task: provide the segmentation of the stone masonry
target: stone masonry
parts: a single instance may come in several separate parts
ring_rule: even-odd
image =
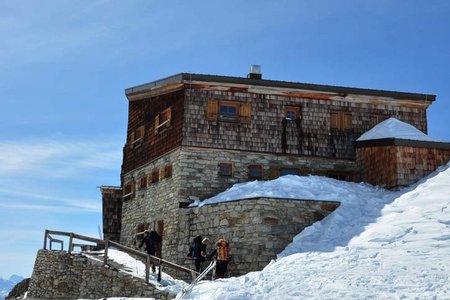
[[[39,250],[36,259],[28,293],[28,299],[45,299],[49,300],[54,299],[102,299],[106,297],[153,297],[157,299],[171,299],[176,296],[158,290],[141,279],[135,277],[110,267],[103,265],[103,262],[90,259],[83,255],[72,255],[62,251]]]
[[[186,209],[180,212],[180,236],[184,237],[178,248],[179,260],[184,260],[185,264],[192,267],[194,263],[185,257],[192,238],[199,235],[210,238],[211,242],[207,249],[208,252],[215,249],[215,242],[220,238],[225,238],[230,244],[230,250],[233,258],[229,265],[229,276],[237,276],[245,274],[250,271],[262,270],[272,259],[276,259],[276,254],[280,252],[292,241],[293,237],[307,227],[327,216],[339,206],[339,202],[327,201],[317,201],[282,199],[264,198],[254,198],[208,205]]]
[[[304,168],[310,173],[322,174],[337,169],[352,169],[354,162],[346,160],[334,160],[322,158],[280,156],[260,153],[241,153],[237,151],[219,151],[212,149],[200,149],[193,147],[185,147],[178,149],[135,172],[129,174],[124,178],[125,182],[136,181],[156,169],[161,169],[168,165],[172,165],[173,175],[169,178],[161,178],[158,182],[148,183],[147,187],[136,190],[133,196],[123,202],[122,217],[121,243],[131,247],[135,244],[136,234],[142,224],[149,224],[150,229],[156,229],[157,221],[163,221],[164,225],[163,235],[162,258],[181,264],[186,264],[185,251],[180,252],[180,248],[188,247],[189,241],[196,233],[186,231],[190,226],[183,221],[186,210],[180,208],[180,204],[189,203],[196,199],[204,199],[223,191],[233,184],[248,181],[248,165],[258,163],[262,165],[263,171],[263,179],[270,179],[270,169],[274,166],[279,166]],[[317,215],[323,214],[320,205],[308,207],[313,203],[308,201],[307,205],[294,205],[297,216],[291,225],[299,229],[312,224],[311,211],[317,209]],[[218,166],[220,162],[233,162],[234,172],[233,176],[218,176]],[[215,209],[211,212],[203,208],[191,217],[207,219],[217,217],[221,214]],[[237,223],[232,225],[242,226],[239,230],[252,232],[255,228],[246,219],[245,223]],[[254,214],[260,214],[263,206],[253,206]],[[267,207],[263,210],[272,210],[281,206],[277,202],[271,201],[275,208]],[[248,270],[256,270],[257,264],[247,264]],[[294,230],[288,234],[290,239],[301,231]],[[270,248],[273,259],[279,248]],[[212,222],[208,231],[212,230],[216,223]],[[281,243],[287,245],[286,239],[282,239]],[[227,228],[220,227],[220,234]],[[230,239],[234,229],[230,228]],[[271,260],[263,259],[267,263]]]

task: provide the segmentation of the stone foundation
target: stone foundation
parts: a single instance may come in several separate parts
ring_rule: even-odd
[[[158,290],[141,279],[137,278],[104,265],[102,261],[95,261],[82,255],[71,255],[66,252],[57,251],[39,250],[37,255],[28,293],[28,298],[33,299],[78,299],[82,298],[87,299],[97,299],[107,297],[153,297],[159,299],[171,299],[176,296]]]
[[[161,170],[168,165],[172,165],[172,176],[168,178],[163,177],[157,182],[148,182],[143,188],[136,185],[134,194],[124,199],[122,209],[122,226],[120,240],[122,244],[132,247],[140,242],[136,238],[136,233],[143,230],[141,225],[146,224],[150,228],[162,233],[162,258],[180,264],[192,267],[192,263],[186,260],[185,255],[190,239],[199,232],[210,235],[214,238],[227,233],[228,237],[240,236],[242,232],[246,232],[247,238],[251,233],[255,236],[265,233],[271,225],[270,247],[263,251],[264,258],[259,262],[246,262],[240,266],[234,274],[240,274],[261,269],[305,227],[318,220],[320,215],[327,215],[330,211],[324,212],[316,202],[306,201],[301,205],[296,200],[285,209],[286,201],[270,201],[262,205],[255,206],[246,200],[243,208],[235,208],[233,204],[228,203],[223,206],[224,211],[214,208],[211,213],[208,208],[203,208],[189,216],[190,220],[187,224],[184,216],[187,210],[181,207],[190,203],[195,199],[204,199],[220,193],[234,184],[249,181],[248,166],[254,164],[262,165],[262,180],[273,178],[273,171],[282,168],[294,168],[305,174],[327,174],[334,171],[352,172],[354,168],[354,161],[309,157],[304,157],[245,152],[230,150],[219,150],[188,147],[183,147],[125,176],[124,183],[135,182],[157,170]],[[248,215],[261,214],[265,211],[273,211],[283,228],[290,228],[285,233],[282,229],[278,234],[277,224],[263,224],[263,230],[247,219]],[[241,221],[227,227],[219,222],[202,223],[212,217],[218,217],[227,211],[239,214]],[[221,162],[233,163],[233,176],[219,176],[219,166]],[[256,240],[242,246],[251,249],[255,248]],[[286,210],[293,215],[284,221],[282,215]],[[245,210],[244,214],[240,215],[240,210]],[[256,246],[262,248],[265,243]]]

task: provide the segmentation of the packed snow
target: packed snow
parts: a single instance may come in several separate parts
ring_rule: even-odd
[[[370,130],[360,136],[356,141],[372,140],[377,139],[392,138],[413,140],[422,141],[441,142],[437,140],[430,137],[413,126],[407,123],[403,122],[391,117],[375,126]]]
[[[249,273],[243,276],[211,281],[201,281],[184,299],[221,299],[225,300],[270,299],[450,299],[450,163],[412,187],[394,192],[366,184],[345,182],[317,176],[302,177],[290,175],[271,181],[239,184],[222,193],[203,202],[209,203],[266,196],[278,198],[336,200],[342,203],[332,214],[304,230],[262,271]],[[143,266],[138,268],[136,260],[120,258],[125,255],[117,252],[117,260],[129,265],[129,270],[143,279]],[[170,278],[163,276],[172,291],[180,291],[187,284]]]
[[[128,274],[138,278],[145,279],[145,264],[141,261],[125,253],[120,251],[113,248],[108,248],[108,259],[113,261],[123,267],[120,270],[120,271]],[[161,271],[161,280],[159,283],[157,280],[157,273],[151,273],[149,277],[149,282],[153,285],[158,289],[162,291],[170,292],[173,294],[179,293],[183,287],[188,285],[183,281],[175,279],[169,275]],[[103,257],[99,258],[96,254],[103,254],[103,250],[98,252],[95,252],[91,255],[87,254],[88,257],[94,260],[103,260]]]

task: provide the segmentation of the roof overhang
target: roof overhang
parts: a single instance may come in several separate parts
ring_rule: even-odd
[[[429,148],[446,150],[450,150],[450,143],[446,142],[428,141],[411,140],[407,139],[389,138],[385,138],[381,139],[378,139],[359,141],[354,142],[356,148],[379,147],[390,146],[403,146],[421,148]]]
[[[125,92],[127,97],[130,101],[141,99],[155,95],[174,91],[185,87],[206,89],[211,88],[217,88],[228,89],[232,91],[244,91],[256,93],[283,95],[294,97],[316,98],[322,100],[337,100],[352,101],[356,99],[364,99],[373,103],[382,104],[386,101],[399,100],[407,105],[415,106],[419,103],[423,106],[427,107],[436,99],[436,95],[391,91],[324,85],[304,83],[237,77],[184,73],[180,73],[172,76],[126,89]]]

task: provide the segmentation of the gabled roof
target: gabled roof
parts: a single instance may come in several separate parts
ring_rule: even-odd
[[[315,84],[272,80],[225,76],[211,75],[184,73],[180,73],[172,76],[151,82],[126,89],[125,91],[126,95],[130,95],[149,90],[153,88],[179,82],[187,84],[194,81],[215,83],[238,84],[267,87],[273,87],[325,92],[330,92],[344,95],[351,94],[373,96],[423,101],[435,101],[436,95],[392,91],[367,89]]]

